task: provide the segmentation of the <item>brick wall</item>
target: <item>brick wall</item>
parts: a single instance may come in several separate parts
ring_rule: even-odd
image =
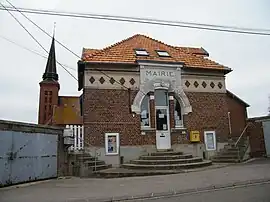
[[[115,132],[120,133],[120,145],[132,145],[155,144],[155,135],[150,135],[142,136],[140,129],[140,116],[135,114],[134,118],[130,112],[130,106],[138,91],[131,91],[130,94],[131,101],[129,103],[129,94],[127,90],[115,89],[84,89],[84,96],[83,113],[84,127],[85,141],[92,145],[99,146],[103,146],[105,141],[104,133],[109,132]]]
[[[262,122],[257,122],[254,120],[250,120],[248,121],[250,124],[247,130],[247,133],[249,137],[249,140],[251,149],[250,156],[253,157],[261,157],[266,155],[266,151],[265,146],[263,129]]]
[[[231,96],[227,96],[228,109],[230,113],[231,126],[232,134],[233,137],[239,137],[244,129],[246,125],[247,121],[246,122],[247,116],[246,105],[240,102],[236,99],[233,99]]]
[[[188,133],[193,130],[197,130],[200,131],[201,139],[202,141],[204,136],[203,131],[208,130],[215,130],[218,143],[219,142],[226,142],[228,138],[229,131],[228,120],[228,110],[226,98],[227,98],[225,93],[214,93],[192,92],[185,92],[188,98],[192,107],[192,112],[184,116],[184,126],[188,129]]]
[[[46,123],[51,117],[53,113],[53,108],[58,105],[58,92],[60,88],[59,84],[58,82],[50,81],[43,81],[41,82],[40,83],[40,88],[39,103],[38,122],[40,124],[46,124]],[[47,96],[46,94],[47,92]]]
[[[84,111],[83,115],[85,131],[85,141],[91,145],[100,146],[104,146],[104,134],[107,132],[116,132],[120,133],[120,145],[140,145],[155,144],[155,131],[150,132],[146,132],[146,135],[141,135],[140,124],[140,116],[138,115],[132,116],[129,106],[136,95],[137,91],[131,91],[131,101],[129,102],[128,90],[114,89],[84,89]],[[188,131],[195,130],[199,130],[201,133],[201,138],[203,142],[203,130],[215,130],[219,142],[227,141],[229,131],[228,124],[228,118],[227,114],[228,110],[226,99],[226,94],[222,93],[199,93],[186,93],[193,109],[193,112],[184,116],[184,124]],[[186,135],[181,135],[181,130],[172,132],[172,144],[187,143]],[[153,115],[153,109],[151,111]]]

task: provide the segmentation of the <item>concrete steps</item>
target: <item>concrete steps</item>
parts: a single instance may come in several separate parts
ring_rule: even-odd
[[[79,153],[73,154],[75,158],[74,157],[73,170],[73,174],[74,176],[83,177],[91,177],[96,171],[100,171],[112,168],[112,166],[111,164],[107,164],[103,161],[102,160],[98,160],[98,158],[91,156],[90,153],[83,152],[85,153]]]
[[[152,165],[140,164],[123,164],[122,166],[123,168],[132,169],[139,169],[156,170],[165,170],[182,169],[197,168],[205,166],[208,166],[212,164],[212,161],[203,161],[201,162],[188,163],[180,164],[163,164],[165,165],[159,164]]]
[[[149,156],[163,156],[178,155],[183,155],[183,152],[179,152],[169,151],[157,151],[159,152],[149,153]]]
[[[136,170],[150,170],[148,171],[159,170],[168,171],[185,169],[196,168],[212,165],[212,161],[204,161],[202,158],[198,157],[194,157],[190,154],[183,154],[183,152],[176,152],[171,150],[169,151],[158,151],[154,153],[151,153],[147,155],[140,156],[139,159],[130,161],[130,163],[123,164],[121,167],[125,169]]]
[[[216,163],[236,163],[241,162],[241,161],[243,154],[244,149],[245,151],[246,145],[242,144],[239,144],[236,146],[235,147],[233,142],[230,144],[225,145],[223,149],[218,152],[217,155],[212,158],[212,161]]]
[[[112,168],[112,165],[110,164],[105,164],[105,163],[102,165],[96,165],[96,168],[95,166],[91,166],[87,167],[90,169],[88,170],[94,171],[98,171],[107,169]]]
[[[139,159],[144,160],[165,160],[169,159],[167,160],[172,159],[183,159],[192,158],[192,155],[190,154],[184,154],[180,155],[175,155],[159,156],[140,156]]]
[[[198,157],[193,157],[195,158],[181,159],[168,159],[162,160],[164,159],[160,160],[132,160],[131,163],[133,164],[148,165],[167,164],[183,164],[188,163],[201,162],[203,161],[202,158]]]

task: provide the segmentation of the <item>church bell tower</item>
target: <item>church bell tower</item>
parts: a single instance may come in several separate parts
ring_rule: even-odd
[[[57,106],[58,102],[58,95],[60,87],[59,83],[58,82],[58,76],[56,66],[55,45],[55,40],[53,36],[46,67],[42,79],[43,79],[39,84],[40,86],[39,103],[38,124],[45,124],[52,125],[53,123],[53,117],[55,106]]]

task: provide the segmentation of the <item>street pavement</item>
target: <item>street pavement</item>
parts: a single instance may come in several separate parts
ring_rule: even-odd
[[[183,194],[178,196],[170,197],[165,197],[157,199],[148,199],[143,201],[148,202],[217,202],[215,201],[222,202],[269,202],[270,200],[270,183],[265,184],[265,183],[256,185],[248,186],[241,186],[241,187],[225,189],[209,191],[197,193],[189,194]]]
[[[214,187],[220,187],[246,184],[255,182],[270,181],[270,160],[261,160],[252,162],[215,169],[211,169],[203,171],[186,173],[171,175],[140,177],[127,178],[105,179],[78,178],[51,180],[48,181],[35,183],[29,186],[27,184],[21,186],[9,187],[0,189],[0,202],[23,202],[28,201],[51,202],[59,202],[70,201],[68,202],[94,201],[99,199],[99,201],[108,201],[112,199],[128,199],[136,197],[145,197],[167,195],[171,193],[190,193],[197,190],[210,190]]]

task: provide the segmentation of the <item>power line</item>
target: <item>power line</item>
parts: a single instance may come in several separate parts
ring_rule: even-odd
[[[9,7],[8,9],[12,11],[16,11],[35,14],[51,15],[67,17],[80,18],[87,18],[101,20],[105,20],[116,21],[136,23],[147,24],[167,26],[187,28],[213,31],[226,32],[244,34],[246,34],[268,36],[270,35],[270,29],[258,29],[241,27],[231,26],[216,25],[210,24],[195,23],[176,21],[168,21],[149,18],[128,17],[122,16],[106,15],[86,13],[75,13],[60,11],[47,10],[37,9],[22,8],[16,9]],[[1,8],[0,6],[0,10],[4,10]]]
[[[51,38],[52,38],[52,36],[38,25],[28,17],[15,7],[12,3],[7,0],[6,0],[15,10],[19,12],[28,20],[44,33]],[[55,39],[55,41],[71,53],[80,59],[81,59],[81,57],[75,53],[62,43]],[[95,70],[100,72],[101,73],[105,76],[111,79],[112,77],[102,71],[98,69],[94,68]],[[115,82],[126,89],[130,89],[129,88],[122,84],[118,81],[115,80]],[[3,6],[1,3],[0,4]],[[73,74],[72,76],[74,77]]]
[[[12,13],[8,10],[7,11],[19,24],[31,37],[46,53],[49,54],[49,53],[39,42],[26,28]],[[58,64],[71,76],[77,81],[78,81],[76,77],[67,70],[61,63],[56,60],[57,64]],[[0,1],[0,5],[5,8],[5,7]]]
[[[10,1],[6,0],[13,8],[14,9],[16,10],[13,10],[18,12],[22,15],[29,21],[33,24],[44,33],[51,38],[52,38],[52,36],[38,25],[27,16],[21,11],[13,5]],[[67,50],[77,57],[81,58],[80,57],[80,56],[68,48],[62,43],[55,38],[55,41]]]
[[[0,38],[1,38],[19,47],[32,53],[41,57],[45,59],[47,59],[49,58],[45,56],[38,52],[39,51],[33,50],[22,45],[17,43],[18,42],[15,42],[8,38],[1,35],[0,34]],[[69,66],[70,65],[62,64],[63,65],[67,68],[72,70],[77,71],[76,69]]]

